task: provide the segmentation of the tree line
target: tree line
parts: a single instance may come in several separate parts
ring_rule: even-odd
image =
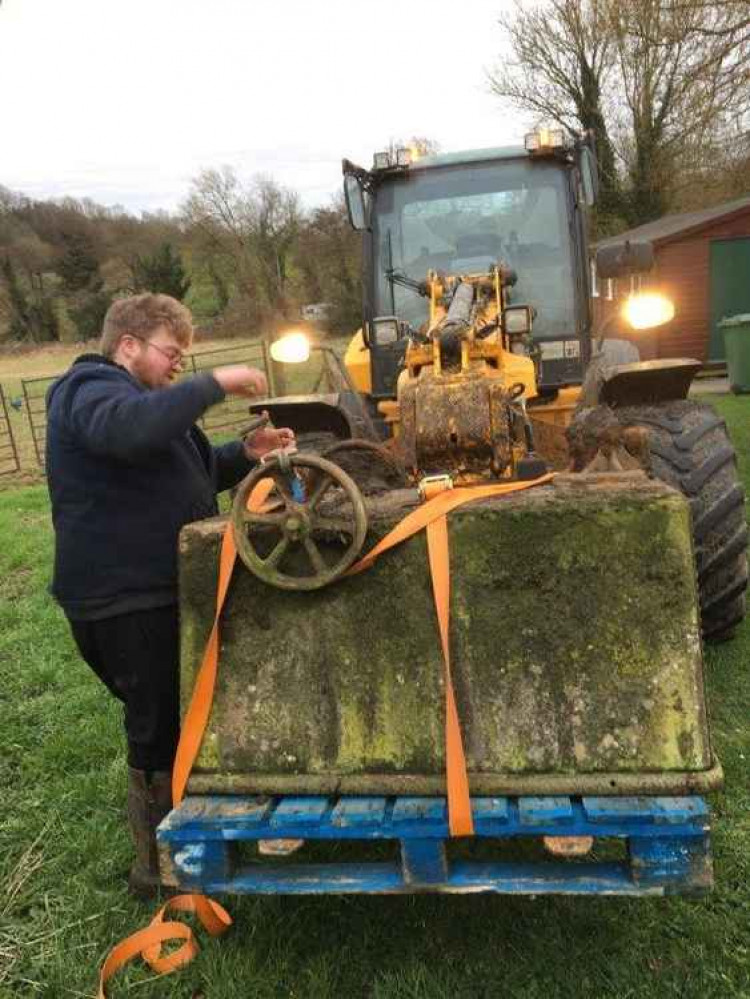
[[[231,169],[203,171],[192,183],[189,196],[179,212],[145,213],[138,218],[121,208],[106,208],[88,199],[35,200],[0,187],[0,340],[40,343],[89,339],[98,335],[105,312],[116,296],[147,290],[169,293],[191,307],[197,323],[227,336],[264,334],[299,317],[302,304],[324,302],[329,306],[326,327],[333,332],[351,331],[358,326],[361,300],[359,237],[349,226],[342,199],[304,212],[297,193],[264,176],[244,184]]]

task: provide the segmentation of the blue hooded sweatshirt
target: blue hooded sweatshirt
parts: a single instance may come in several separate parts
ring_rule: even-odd
[[[214,448],[194,422],[211,406],[223,400],[224,392],[212,374],[203,374],[167,388],[148,390],[123,367],[97,354],[79,356],[67,373],[53,383],[47,394],[47,431],[46,464],[55,533],[55,557],[52,593],[70,618],[91,620],[177,603],[177,537],[183,525],[218,513],[216,493],[237,484],[252,467],[239,440]]]

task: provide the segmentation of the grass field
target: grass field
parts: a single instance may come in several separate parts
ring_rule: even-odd
[[[157,979],[141,965],[130,966],[112,985],[110,996],[144,999],[329,999],[352,996],[370,999],[553,999],[559,997],[598,999],[750,997],[750,620],[733,641],[706,651],[707,693],[715,747],[726,771],[726,790],[712,796],[717,888],[709,898],[655,900],[420,896],[232,899],[227,903],[236,923],[231,933],[219,941],[207,939],[195,962],[175,976]],[[0,497],[0,981],[0,998],[94,996],[98,967],[111,945],[149,920],[153,910],[129,899],[123,886],[130,853],[124,817],[125,769],[120,713],[76,656],[63,619],[47,593],[52,545],[47,498],[43,486],[5,491]],[[712,397],[728,420],[738,450],[745,487],[750,488],[750,398]]]

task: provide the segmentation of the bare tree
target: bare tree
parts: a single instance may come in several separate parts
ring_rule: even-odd
[[[233,170],[229,167],[204,170],[192,183],[190,195],[183,208],[183,215],[187,224],[193,231],[205,259],[212,262],[214,268],[226,266],[232,275],[233,281],[243,295],[251,297],[257,293],[257,270],[252,247],[252,224],[249,200]]]
[[[287,297],[288,263],[291,251],[298,234],[300,222],[299,198],[296,192],[283,187],[269,177],[257,177],[250,193],[250,213],[252,238],[263,284],[270,304],[282,317],[287,317],[289,309]]]
[[[532,113],[535,119],[557,123],[569,131],[592,130],[596,138],[601,184],[600,208],[606,213],[618,214],[621,206],[614,150],[608,127],[609,110],[607,95],[612,74],[613,39],[609,27],[609,9],[607,0],[550,0],[546,4],[529,9],[523,0],[516,0],[515,10],[500,17],[500,23],[508,37],[513,57],[490,75],[490,89],[500,97]]]
[[[528,11],[519,2],[513,14],[500,20],[507,32],[514,59],[490,78],[492,91],[535,114],[538,118],[554,121],[572,130],[592,128],[597,138],[603,185],[602,207],[634,224],[657,217],[674,204],[686,177],[714,159],[717,149],[748,112],[750,93],[748,36],[750,31],[747,0],[581,0],[551,0]]]
[[[288,310],[286,293],[288,258],[298,230],[300,214],[298,195],[269,178],[258,176],[250,186],[243,185],[230,167],[206,170],[193,182],[190,195],[183,209],[185,220],[198,237],[209,272],[217,276],[229,270],[235,285],[242,296],[249,300],[261,298],[275,312],[283,316]]]
[[[361,239],[350,225],[342,194],[338,195],[329,205],[315,208],[303,221],[295,249],[294,260],[301,284],[300,295],[307,302],[325,302],[330,306],[329,325],[334,332],[347,333],[357,328],[361,321]]]
[[[618,126],[618,144],[628,176],[630,195],[629,214],[632,220],[652,219],[665,212],[686,175],[715,160],[717,144],[723,142],[729,129],[748,112],[750,53],[736,43],[742,32],[735,4],[704,4],[702,0],[667,2],[660,0],[630,0],[629,4],[610,3],[610,28],[614,42],[623,113]]]

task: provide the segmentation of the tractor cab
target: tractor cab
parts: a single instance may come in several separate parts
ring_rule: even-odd
[[[596,189],[595,161],[589,137],[567,143],[561,131],[540,130],[527,136],[525,145],[419,158],[412,150],[376,154],[370,171],[343,160],[345,194],[351,224],[364,234],[364,278],[363,326],[347,353],[347,365],[357,387],[375,400],[393,398],[409,338],[430,322],[430,304],[424,288],[429,273],[445,276],[486,274],[500,266],[507,272],[506,291],[500,311],[508,314],[503,323],[508,349],[534,359],[539,393],[581,383],[590,355],[591,321],[584,207],[593,203]]]

